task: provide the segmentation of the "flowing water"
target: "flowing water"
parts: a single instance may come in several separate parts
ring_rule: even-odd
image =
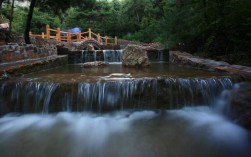
[[[122,50],[103,50],[104,56],[104,61],[111,63],[112,62],[121,62],[122,60]]]
[[[86,50],[82,50],[81,59],[81,61],[80,62],[76,61],[75,63],[80,63],[96,61],[105,61],[111,63],[118,63],[122,61],[122,50],[101,50],[103,51],[98,50],[90,51]]]
[[[189,69],[175,67],[163,64],[153,64],[147,69],[127,69],[118,64],[112,64],[103,68],[85,68],[80,65],[71,65],[24,76],[0,83],[0,138],[0,157],[118,157],[227,157],[249,157],[251,153],[251,140],[250,132],[230,121],[223,113],[227,100],[221,99],[221,93],[232,88],[237,80],[233,77],[201,70]]]

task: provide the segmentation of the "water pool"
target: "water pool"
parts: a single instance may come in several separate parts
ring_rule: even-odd
[[[234,77],[213,72],[172,66],[165,63],[153,63],[148,69],[139,69],[125,68],[118,64],[111,64],[107,67],[97,68],[85,68],[80,65],[70,65],[26,75],[6,81],[0,82],[0,147],[1,157],[78,157],[177,157],[250,157],[251,138],[250,132],[230,121],[222,112],[227,105],[227,100],[221,98],[221,93],[233,87],[236,81]]]

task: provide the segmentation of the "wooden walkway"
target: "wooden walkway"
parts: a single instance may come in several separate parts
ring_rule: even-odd
[[[90,28],[86,32],[82,32],[80,31],[76,33],[72,33],[71,30],[66,31],[68,32],[63,31],[59,28],[55,29],[50,28],[50,26],[48,25],[46,25],[46,33],[42,32],[41,34],[34,34],[31,32],[30,31],[30,36],[33,37],[41,37],[47,39],[54,39],[58,41],[64,41],[69,43],[74,42],[81,42],[87,40],[94,40],[100,44],[101,45],[116,45],[118,44],[118,40],[116,36],[113,38],[111,38],[107,36],[100,36],[100,34],[96,34],[93,32],[92,32]]]

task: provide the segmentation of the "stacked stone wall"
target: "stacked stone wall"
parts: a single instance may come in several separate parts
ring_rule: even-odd
[[[7,45],[4,45],[0,46],[0,64],[5,63],[9,63],[23,60],[32,59],[41,58],[49,56],[57,54],[56,53],[56,48],[40,46],[35,45],[31,44],[27,45],[23,44],[19,45],[20,44],[11,44]]]

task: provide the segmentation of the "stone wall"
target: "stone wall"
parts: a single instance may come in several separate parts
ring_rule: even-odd
[[[60,66],[62,66],[68,64],[68,56],[64,55],[60,56],[55,55],[51,55],[51,56],[40,59],[35,60],[31,60],[22,62],[17,62],[8,64],[4,64],[0,66],[0,80],[4,80],[9,78],[10,77],[14,77],[29,73],[38,72],[42,70],[53,68]]]
[[[4,45],[0,46],[0,64],[5,63],[7,63],[19,61],[28,59],[32,59],[41,58],[49,56],[56,54],[56,48],[40,46],[35,45],[31,44],[28,45],[24,44],[7,44],[9,45]]]

